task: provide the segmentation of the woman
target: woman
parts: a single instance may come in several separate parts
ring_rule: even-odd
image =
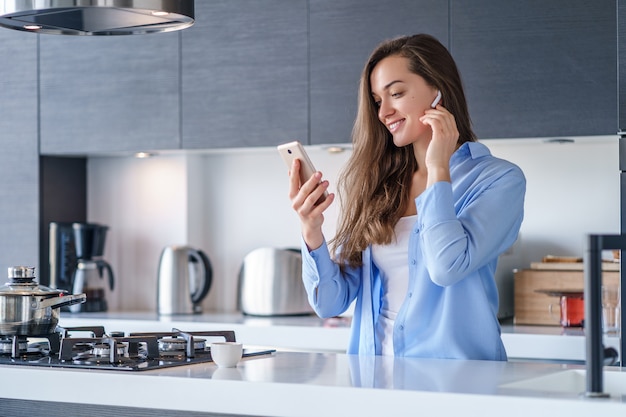
[[[477,142],[472,128],[461,81],[455,62],[444,46],[431,36],[422,34],[392,40],[382,44],[373,52],[361,75],[358,112],[353,130],[353,153],[340,177],[339,190],[342,200],[342,213],[338,230],[330,250],[322,233],[323,213],[334,200],[334,193],[319,205],[314,204],[329,185],[318,171],[304,185],[299,182],[299,160],[295,161],[290,172],[290,198],[302,224],[303,250],[303,279],[310,303],[321,318],[342,314],[356,298],[349,353],[394,355],[417,357],[507,360],[497,319],[498,293],[494,278],[498,256],[515,242],[522,221],[525,179],[520,169],[512,163],[493,157],[485,146]]]

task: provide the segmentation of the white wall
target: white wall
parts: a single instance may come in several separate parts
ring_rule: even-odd
[[[527,192],[525,204],[525,220],[521,231],[520,248],[524,262],[539,261],[545,254],[582,256],[584,251],[584,235],[590,233],[620,233],[618,142],[618,137],[602,138],[578,138],[575,144],[544,143],[540,140],[507,142],[503,141],[486,142],[494,155],[513,161],[521,167],[527,177]]]
[[[114,292],[107,297],[110,310],[155,310],[156,300],[156,267],[162,246],[187,243],[187,214],[186,161],[184,157],[169,156],[151,159],[117,158],[93,158],[88,161],[88,220],[109,225],[104,258],[110,262],[115,273],[116,285]]]
[[[214,272],[214,284],[205,303],[205,311],[233,311],[236,305],[236,282],[240,263],[248,252],[260,246],[299,247],[299,223],[287,197],[287,169],[273,147],[184,154],[171,153],[148,159],[135,159],[131,157],[106,157],[90,158],[88,166],[88,219],[111,226],[105,254],[116,272],[118,286],[109,297],[110,309],[126,311],[156,311],[157,266],[162,247],[173,244],[187,244],[203,249],[212,261]],[[501,258],[499,271],[510,277],[512,268],[523,268],[547,254],[582,256],[585,233],[619,233],[619,182],[617,137],[604,138],[578,138],[575,144],[553,144],[534,139],[485,141],[495,155],[517,163],[526,174],[528,185],[525,208],[526,214],[520,237],[511,254]],[[316,166],[333,184],[349,153],[331,154],[319,147],[308,147],[309,153]],[[325,233],[332,237],[337,217],[337,202],[326,215]]]

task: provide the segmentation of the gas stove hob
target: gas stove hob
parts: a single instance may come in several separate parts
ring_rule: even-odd
[[[171,332],[130,333],[126,335],[122,332],[112,332],[108,335],[101,325],[91,327],[58,327],[53,334],[26,336],[0,336],[0,365],[13,365],[55,367],[112,370],[139,371],[202,363],[211,362],[210,343],[216,339],[221,341],[236,342],[234,331],[208,331],[184,332],[174,328]],[[243,357],[270,354],[276,350],[252,351],[244,350]]]

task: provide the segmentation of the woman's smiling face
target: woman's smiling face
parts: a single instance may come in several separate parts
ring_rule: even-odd
[[[432,133],[430,127],[422,123],[419,119],[430,106],[437,94],[436,88],[427,84],[424,78],[410,71],[408,59],[397,55],[393,55],[385,58],[378,63],[371,72],[370,78],[371,94],[378,108],[378,118],[385,125],[392,135],[394,143],[399,148],[415,142],[421,139],[430,140]]]

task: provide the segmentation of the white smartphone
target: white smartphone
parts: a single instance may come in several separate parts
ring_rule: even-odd
[[[278,151],[288,168],[291,169],[294,159],[299,159],[301,163],[300,174],[300,180],[301,184],[309,180],[316,171],[311,161],[302,144],[298,141],[294,141],[288,143],[282,144],[277,147]],[[326,191],[315,204],[318,205],[328,196],[328,192]]]
[[[440,101],[442,97],[442,95],[440,91],[438,89],[437,95],[433,102],[431,104],[431,108],[436,108],[437,105]]]

